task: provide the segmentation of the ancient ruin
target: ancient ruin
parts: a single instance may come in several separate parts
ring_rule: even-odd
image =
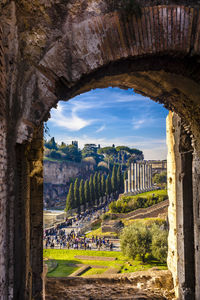
[[[120,5],[121,1],[89,0],[56,0],[2,0],[0,4],[0,184],[0,294],[2,299],[42,299],[43,289],[42,273],[43,269],[42,252],[43,168],[42,160],[43,122],[48,119],[50,109],[56,106],[60,99],[67,100],[74,96],[94,88],[113,86],[124,88],[133,88],[137,92],[163,104],[176,114],[171,113],[168,122],[168,141],[169,148],[168,163],[169,221],[170,225],[168,266],[172,273],[177,297],[181,299],[200,299],[200,207],[199,192],[200,170],[200,37],[200,2],[192,0],[135,0],[136,5],[129,9],[127,0],[127,6]]]
[[[145,162],[136,162],[138,163],[131,164],[128,170],[128,177],[129,178],[124,181],[124,193],[131,193],[136,194],[140,192],[144,192],[149,191],[152,189],[152,166]]]

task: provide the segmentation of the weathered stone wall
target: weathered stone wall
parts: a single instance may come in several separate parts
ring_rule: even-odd
[[[0,242],[1,253],[0,262],[0,275],[1,291],[6,300],[13,297],[13,282],[15,299],[41,298],[41,263],[42,185],[41,163],[39,153],[40,141],[36,147],[28,145],[43,121],[48,119],[50,109],[56,105],[59,99],[67,100],[76,95],[94,88],[112,86],[130,88],[161,103],[178,114],[190,127],[195,143],[195,154],[200,152],[200,86],[199,82],[200,74],[200,4],[196,1],[163,1],[141,1],[145,6],[141,11],[141,16],[133,14],[128,15],[122,11],[109,6],[107,1],[66,0],[50,1],[46,0],[40,1],[28,0],[6,1],[0,3],[0,77],[1,81],[0,92],[0,138],[3,151],[0,161],[2,179],[0,197],[1,204],[0,219],[2,223]],[[174,213],[170,236],[171,242],[171,261],[171,267],[175,272],[175,284],[183,298],[193,297],[194,272],[193,223],[191,171],[191,152],[178,147],[175,140],[173,148],[177,151],[171,165],[176,168],[177,174],[171,173],[172,180],[171,185],[176,197],[170,206],[169,214]],[[198,154],[194,162],[193,169],[195,206],[194,211],[196,275],[196,299],[200,299],[199,252],[198,188],[195,184],[199,182],[199,165]]]
[[[79,163],[71,162],[65,161],[67,162],[58,162],[60,161],[54,162],[46,160],[44,162],[44,206],[47,208],[65,208],[67,194],[71,181],[76,177],[80,176],[81,178],[88,179],[90,175],[94,170],[95,166],[93,164],[83,163],[85,162]]]
[[[170,229],[169,232],[168,243],[169,247],[168,254],[168,267],[172,271],[176,295],[180,299],[195,299],[195,286],[194,263],[194,231],[193,208],[193,200],[192,167],[192,155],[193,149],[191,146],[191,140],[189,135],[184,131],[182,121],[177,115],[170,112],[167,121],[167,134],[168,156],[167,158],[168,182],[169,210],[168,208],[169,224]]]

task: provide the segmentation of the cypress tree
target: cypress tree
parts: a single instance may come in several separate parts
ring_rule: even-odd
[[[91,173],[89,183],[90,197],[90,206],[94,206],[93,205],[95,201],[94,184],[93,186],[93,176]]]
[[[99,199],[102,195],[101,186],[101,173],[99,172],[97,177],[98,189],[98,193],[97,204],[99,204]]]
[[[117,172],[117,181],[118,191],[121,192],[122,192],[123,188],[123,184],[124,186],[123,181],[123,176],[121,170],[121,166],[119,165]]]
[[[94,193],[94,197],[96,201],[98,198],[98,183],[97,176],[97,172],[95,172],[93,179]]]
[[[84,184],[84,191],[85,203],[89,203],[87,204],[90,205],[90,195],[89,184],[89,180],[87,179]]]
[[[113,167],[111,181],[112,187],[112,191],[115,192],[117,191],[117,169],[115,164]]]
[[[79,190],[79,180],[80,179],[76,178],[74,186],[74,200],[75,208],[79,208],[77,209],[80,210],[80,205]]]
[[[106,179],[106,194],[109,195],[110,195],[112,191],[112,188],[110,176],[109,174]]]
[[[65,210],[68,211],[72,209],[73,207],[74,209],[74,192],[73,183],[71,183],[70,186],[66,201],[66,206]]]
[[[105,176],[103,173],[101,176],[101,195],[102,197],[105,196],[106,189],[106,185]]]
[[[81,179],[79,187],[79,193],[80,205],[84,205],[84,209],[85,207],[85,203],[86,203],[85,199],[84,188],[84,183],[83,179]]]
[[[126,180],[127,178],[128,173],[127,170],[124,172],[124,177],[123,175],[124,178],[122,179]]]

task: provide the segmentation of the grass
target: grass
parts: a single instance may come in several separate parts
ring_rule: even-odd
[[[112,232],[108,232],[102,233],[102,229],[100,226],[100,228],[93,230],[90,232],[86,234],[86,236],[91,238],[93,236],[104,237],[102,236],[109,237],[116,237],[119,235],[116,233]]]
[[[96,275],[104,273],[106,270],[105,268],[92,268],[90,269],[81,275],[83,277],[92,275]]]
[[[140,271],[148,269],[156,266],[161,269],[167,269],[166,264],[162,264],[156,261],[149,258],[144,265],[140,260],[136,259],[137,260],[131,260],[126,257],[120,252],[99,251],[81,250],[74,250],[52,249],[43,249],[43,255],[45,259],[48,259],[47,264],[52,260],[56,261],[57,267],[49,272],[48,271],[47,277],[66,277],[79,268],[73,265],[81,264],[101,266],[113,267],[118,269],[121,268],[120,273]],[[76,255],[93,256],[114,257],[117,259],[114,261],[100,261],[78,259],[74,256],[78,256]],[[99,268],[97,269],[89,272],[101,272]],[[86,272],[82,275],[86,276]],[[88,275],[92,275],[91,273],[87,274]]]
[[[132,196],[130,195],[122,196],[122,199],[128,199],[126,200],[130,201],[134,199],[137,199],[139,197],[144,197],[144,198],[149,196],[153,196],[154,195],[156,197],[160,196],[164,196],[167,195],[167,190],[165,189],[163,190],[155,190],[142,193]]]
[[[153,224],[161,225],[165,225],[166,224],[166,220],[165,219],[157,218],[144,218],[142,219],[121,219],[121,221],[125,224],[123,225],[128,226],[134,223],[140,222],[141,224],[141,222],[145,225],[149,226]]]

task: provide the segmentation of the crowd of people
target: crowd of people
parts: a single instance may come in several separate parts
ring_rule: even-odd
[[[67,234],[65,231],[66,230],[53,228],[49,230],[46,230],[44,237],[45,249],[49,248],[54,249],[54,248],[65,249],[79,249],[90,250],[94,249],[99,250],[104,249],[104,250],[109,248],[112,252],[113,248],[113,244],[109,239],[105,239],[105,237],[102,238],[97,236],[92,236],[91,240],[84,235],[79,234],[81,233],[77,233],[73,230],[71,230],[71,232]]]
[[[95,250],[108,249],[113,250],[114,245],[109,239],[105,239],[105,237],[92,236],[92,238],[88,238],[83,234],[80,233],[78,229],[85,224],[99,218],[101,214],[106,212],[108,204],[108,202],[99,206],[98,208],[96,207],[88,209],[84,212],[78,214],[72,218],[68,218],[63,222],[51,228],[44,230],[44,235],[43,239],[45,248],[70,249],[76,249]]]

